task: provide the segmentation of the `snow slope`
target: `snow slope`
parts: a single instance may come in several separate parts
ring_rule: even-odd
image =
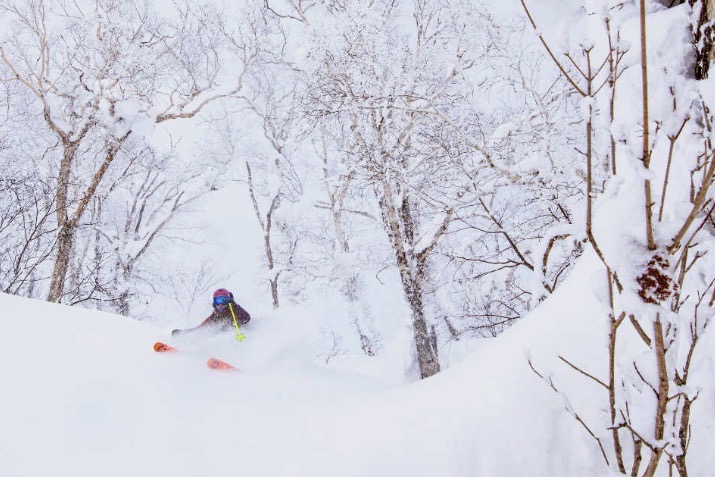
[[[246,328],[247,340],[239,344],[229,335],[179,342],[168,339],[166,330],[103,313],[0,295],[0,372],[3,384],[0,396],[0,476],[115,476],[163,474],[175,476],[243,475],[260,476],[605,476],[595,441],[564,410],[562,400],[528,368],[528,356],[542,375],[559,366],[558,383],[585,396],[591,395],[590,384],[555,361],[554,350],[597,371],[603,358],[593,336],[604,332],[594,294],[596,262],[587,254],[558,293],[525,319],[442,374],[415,384],[398,385],[358,364],[334,366],[314,356],[315,334],[310,321],[291,314],[256,316]],[[715,462],[706,444],[715,438],[715,398],[712,362],[700,366],[707,384],[693,416],[697,427],[691,449],[691,475],[704,477]],[[204,361],[211,354],[236,364],[240,369],[229,373],[207,370]],[[150,347],[159,338],[181,345],[185,353],[159,356]],[[712,330],[703,348],[715,346]]]

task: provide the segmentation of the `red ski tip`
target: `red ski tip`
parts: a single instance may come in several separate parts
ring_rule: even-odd
[[[155,352],[163,353],[164,352],[172,352],[177,350],[173,347],[167,344],[160,342],[158,342],[154,344],[153,348]]]
[[[225,362],[217,359],[215,358],[211,358],[207,361],[207,365],[210,369],[223,370],[231,370],[236,369],[232,365]]]

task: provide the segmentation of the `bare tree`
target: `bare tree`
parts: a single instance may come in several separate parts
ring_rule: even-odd
[[[56,178],[56,248],[48,301],[62,301],[76,237],[84,216],[112,166],[143,133],[146,124],[193,117],[211,102],[238,94],[243,76],[255,53],[251,37],[239,38],[229,33],[218,10],[177,3],[177,14],[172,19],[156,16],[148,2],[139,0],[101,1],[86,5],[79,2],[49,2],[38,0],[31,2],[3,1],[0,10],[13,24],[12,36],[3,40],[0,57],[10,80],[19,83],[32,93],[40,107],[45,125],[59,143],[60,155],[54,174]],[[238,81],[228,87],[221,86],[226,50],[237,52],[239,63]],[[122,22],[112,22],[116,18],[123,18]]]
[[[52,192],[49,186],[38,181],[31,177],[14,177],[6,176],[0,179],[0,254],[0,289],[5,293],[19,294],[24,292],[33,297],[35,284],[44,273],[44,266],[51,256],[53,248],[52,207]]]
[[[268,210],[262,211],[258,197],[266,194],[261,194],[254,180],[250,163],[246,162],[248,188],[255,214],[263,235],[264,250],[268,272],[273,307],[277,309],[280,305],[279,292],[279,281],[283,272],[289,272],[298,246],[299,238],[288,231],[286,225],[278,229],[277,233],[288,239],[288,245],[286,249],[276,246],[274,224],[279,209],[283,200],[287,200],[284,191],[281,187],[276,191],[268,193]],[[279,264],[277,254],[279,253],[283,256],[279,258],[285,259],[284,263]],[[276,166],[280,166],[276,160]]]
[[[430,279],[430,262],[436,247],[447,231],[455,212],[441,191],[432,188],[440,176],[448,180],[452,170],[447,166],[464,152],[451,140],[437,146],[431,137],[447,138],[450,125],[440,113],[439,105],[447,108],[453,97],[449,95],[459,76],[473,65],[476,52],[458,48],[453,69],[441,74],[433,70],[440,66],[428,64],[429,52],[440,42],[442,31],[437,26],[443,23],[455,28],[451,11],[442,9],[440,2],[417,2],[414,11],[414,35],[404,48],[387,51],[376,43],[396,42],[395,31],[388,27],[398,13],[391,2],[383,2],[366,9],[357,8],[353,11],[340,11],[338,15],[350,15],[355,28],[344,35],[345,40],[332,45],[323,55],[315,86],[311,88],[310,103],[314,116],[330,118],[341,127],[331,131],[337,149],[349,155],[348,168],[355,171],[352,180],[356,186],[369,188],[394,258],[405,296],[411,310],[416,353],[421,376],[427,377],[439,372],[440,367],[433,325],[426,311],[425,295]]]
[[[274,66],[256,74],[244,98],[250,109],[258,119],[261,133],[268,147],[249,152],[253,157],[246,160],[247,183],[249,195],[263,236],[263,249],[268,273],[273,307],[278,308],[280,304],[279,281],[290,279],[286,275],[292,273],[301,235],[293,225],[299,220],[289,220],[281,216],[280,207],[296,203],[303,193],[303,183],[295,164],[300,146],[300,135],[298,91],[298,83],[293,77],[295,72],[277,62]]]
[[[358,217],[375,226],[379,226],[379,220],[367,211],[351,207],[348,200],[357,171],[341,161],[345,157],[340,154],[330,152],[328,148],[329,141],[324,127],[320,127],[319,135],[315,145],[316,153],[323,163],[323,182],[327,200],[315,205],[329,213],[329,222],[333,237],[329,251],[334,266],[335,278],[340,284],[339,290],[349,306],[348,313],[352,328],[357,335],[362,351],[369,356],[375,356],[380,347],[381,335],[374,329],[370,304],[365,294],[365,277],[364,262],[359,259],[357,252],[351,244],[351,222],[347,217]]]
[[[519,52],[515,47],[520,31],[514,24],[512,37],[500,31],[486,12],[470,4],[427,0],[413,3],[409,38],[394,29],[405,12],[389,1],[350,5],[346,2],[325,2],[331,15],[329,29],[308,17],[307,28],[326,32],[315,43],[304,65],[311,81],[305,106],[315,120],[315,144],[328,143],[317,148],[319,157],[339,165],[326,176],[327,201],[319,206],[327,212],[337,248],[344,251],[361,246],[348,240],[351,226],[367,217],[378,217],[412,317],[418,364],[423,378],[440,370],[438,350],[446,341],[490,323],[492,333],[505,327],[558,285],[581,250],[582,238],[576,229],[573,206],[585,196],[563,172],[573,167],[573,161],[561,162],[562,151],[572,147],[571,134],[549,134],[565,116],[575,117],[568,94],[558,92],[559,80],[547,85],[539,83],[533,51]],[[499,283],[507,298],[487,304],[481,296],[488,283]],[[537,280],[545,292],[533,300],[530,281]],[[541,256],[532,255],[538,242],[544,242]],[[506,63],[512,70],[492,79]],[[534,136],[545,137],[535,149]],[[505,91],[515,91],[511,105]],[[484,104],[479,98],[500,98]],[[479,25],[477,33],[465,24]],[[548,188],[558,183],[556,192]],[[525,107],[524,94],[530,95]],[[344,284],[352,282],[346,274]]]
[[[121,177],[114,181],[108,191],[106,197],[97,197],[101,201],[108,201],[114,210],[124,209],[122,220],[114,226],[107,224],[108,220],[102,217],[102,227],[95,228],[107,241],[114,265],[109,268],[113,271],[112,282],[113,293],[117,296],[115,309],[121,314],[129,316],[132,291],[136,286],[135,281],[152,281],[142,269],[142,261],[158,240],[169,237],[167,230],[174,219],[205,192],[199,187],[190,188],[191,184],[201,181],[206,175],[206,168],[199,166],[184,168],[180,171],[174,171],[170,177],[166,170],[166,164],[172,161],[171,151],[160,160],[154,157],[154,152],[149,149],[141,152],[153,159],[149,162],[138,160],[126,165]],[[113,192],[129,199],[123,202],[123,207],[114,206]]]
[[[671,475],[688,476],[687,454],[691,430],[691,410],[698,394],[690,391],[691,366],[700,338],[715,314],[713,295],[715,275],[703,259],[714,239],[706,225],[712,221],[713,201],[712,185],[715,172],[711,107],[704,98],[694,101],[693,85],[672,87],[672,78],[687,72],[674,70],[658,65],[668,79],[664,81],[650,74],[648,47],[646,1],[639,1],[640,36],[640,69],[636,78],[641,85],[640,122],[632,127],[642,133],[624,140],[618,168],[612,170],[618,177],[622,168],[644,170],[644,174],[633,180],[632,189],[643,191],[636,207],[624,212],[638,218],[643,229],[634,236],[623,230],[622,235],[637,243],[638,254],[630,260],[616,260],[613,249],[607,253],[596,250],[603,264],[609,293],[605,305],[608,310],[608,345],[604,355],[607,366],[607,378],[560,355],[561,361],[602,389],[609,409],[607,421],[585,408],[568,410],[597,442],[606,464],[623,475],[651,477],[667,465]],[[669,118],[655,116],[650,108],[653,88],[672,97],[672,110],[658,111]],[[674,155],[680,154],[681,166],[690,170],[675,180],[670,167]],[[631,198],[627,193],[616,193],[609,201],[625,209]],[[678,209],[672,205],[678,201],[691,203],[689,210]],[[567,394],[549,377],[548,382],[556,392]],[[554,54],[549,53],[564,74],[568,74]],[[604,22],[604,30],[612,40],[609,22]],[[633,242],[622,242],[618,246],[634,248]],[[613,121],[613,108],[605,120],[606,124]],[[630,282],[624,284],[616,277],[629,277]],[[661,211],[656,215],[653,208],[659,201]],[[591,225],[596,233],[604,224]],[[544,46],[551,51],[548,42],[542,38]],[[699,145],[691,138],[702,138]],[[608,41],[612,52],[614,44]]]

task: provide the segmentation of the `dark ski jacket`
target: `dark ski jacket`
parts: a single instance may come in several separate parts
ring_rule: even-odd
[[[198,327],[209,326],[233,326],[233,317],[229,308],[227,307],[224,313],[219,313],[214,306],[212,314],[203,321]],[[239,325],[244,325],[250,321],[250,314],[238,304],[234,302],[230,302],[229,306],[233,309],[236,319]]]
[[[183,330],[173,330],[172,335],[174,336],[179,334],[207,328],[224,329],[230,328],[234,326],[233,316],[228,306],[222,314],[214,307],[212,314],[204,320],[201,324],[194,328]],[[241,326],[249,322],[251,318],[249,313],[239,305],[233,301],[229,303],[235,315],[237,323]]]

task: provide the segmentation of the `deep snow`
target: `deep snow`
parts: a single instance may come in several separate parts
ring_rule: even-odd
[[[558,292],[510,330],[473,351],[463,362],[432,378],[410,385],[391,378],[385,358],[338,357],[328,362],[314,355],[316,334],[311,319],[296,312],[257,315],[245,329],[247,339],[239,344],[231,334],[172,341],[166,329],[103,313],[0,294],[0,374],[3,378],[3,391],[0,395],[0,476],[115,476],[163,474],[175,476],[241,475],[264,476],[597,476],[606,475],[595,443],[564,409],[562,399],[528,368],[529,357],[543,375],[552,371],[558,384],[589,396],[591,384],[556,361],[555,351],[597,371],[606,357],[593,335],[603,333],[604,325],[594,291],[596,261],[587,253]],[[709,444],[715,437],[715,396],[712,361],[699,367],[706,381],[693,418],[695,429],[690,451],[692,476],[706,476],[715,463]],[[206,369],[206,357],[217,356],[238,366],[233,373]],[[151,347],[156,340],[165,340],[186,350],[178,354],[155,354]],[[711,329],[701,350],[715,346]]]

